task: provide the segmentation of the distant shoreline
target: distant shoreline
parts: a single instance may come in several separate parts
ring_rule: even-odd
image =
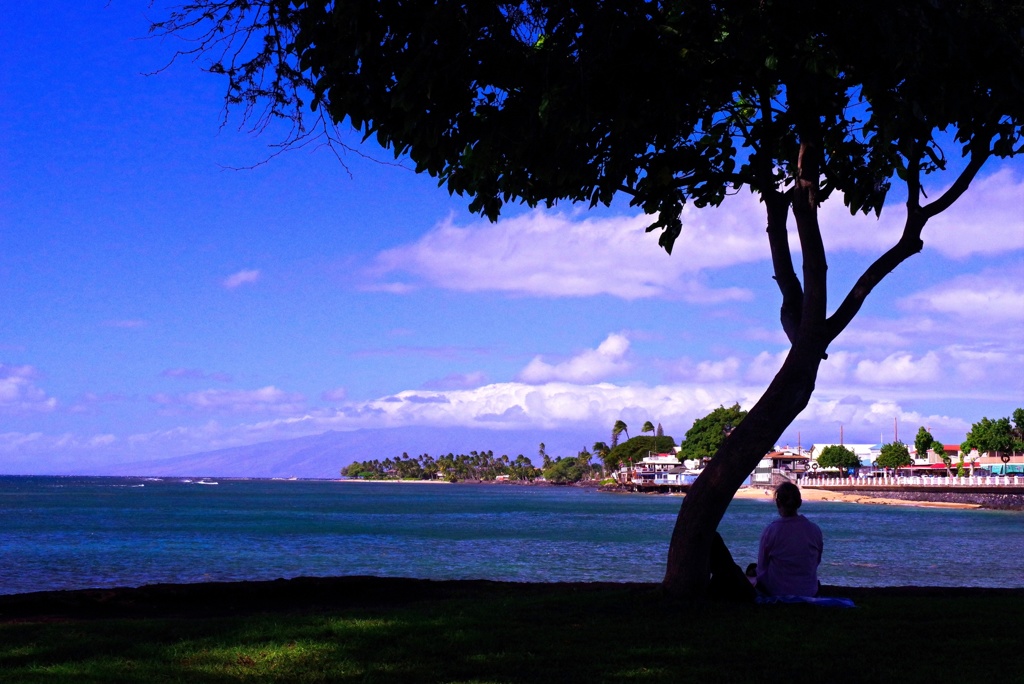
[[[965,509],[979,509],[983,508],[980,504],[953,502],[945,502],[918,500],[908,500],[865,496],[858,494],[851,494],[827,490],[801,488],[803,501],[848,503],[905,506],[932,508]],[[734,497],[738,499],[759,500],[772,500],[774,495],[772,488],[756,486],[750,486],[739,489]]]
[[[801,490],[805,501],[917,507],[926,508],[961,509],[988,509],[980,504],[974,503],[885,498],[827,490],[806,488]],[[339,479],[338,482],[406,484],[480,484],[498,486],[508,485],[513,486],[526,486],[591,488],[617,494],[615,489],[600,486],[595,482],[591,484],[582,484],[578,483],[562,485],[546,482],[493,482],[473,481],[453,483],[441,480],[389,480]],[[774,495],[773,488],[761,486],[747,486],[739,489],[733,498],[744,500],[762,500],[771,501]],[[676,494],[669,496],[680,496]]]
[[[366,484],[377,483],[400,484],[429,485],[435,484],[442,485],[458,484],[442,480],[421,480],[385,479],[375,480],[359,478],[340,478],[332,480],[335,482],[344,483],[355,483]]]

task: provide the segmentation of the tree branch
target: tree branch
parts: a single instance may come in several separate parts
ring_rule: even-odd
[[[786,195],[775,191],[763,193],[767,211],[767,232],[770,246],[774,273],[773,278],[776,282],[782,295],[782,302],[780,312],[780,319],[783,329],[791,343],[795,342],[801,319],[803,292],[801,284],[795,272],[788,238],[787,221],[790,203]]]
[[[859,311],[866,298],[877,284],[907,258],[921,251],[923,244],[921,237],[922,230],[929,217],[921,207],[919,201],[920,187],[920,153],[915,145],[908,161],[907,176],[908,197],[907,202],[907,216],[903,232],[898,242],[870,265],[859,278],[840,306],[827,321],[827,342],[831,343],[845,328]]]
[[[983,151],[975,150],[967,166],[949,189],[933,202],[922,207],[919,202],[920,186],[920,155],[915,144],[915,153],[908,163],[907,184],[908,188],[907,215],[904,230],[898,242],[868,267],[848,294],[840,306],[828,320],[828,342],[834,340],[845,328],[858,312],[873,288],[902,262],[922,250],[923,246],[921,235],[926,222],[952,205],[967,189],[991,154],[987,145]]]
[[[973,149],[969,163],[949,189],[944,192],[940,197],[922,208],[926,220],[949,208],[967,189],[982,167],[991,155],[991,149],[987,143],[984,150]]]
[[[790,202],[789,195],[773,189],[771,155],[756,150],[753,156],[755,172],[760,186],[764,189],[762,195],[767,211],[767,231],[771,253],[775,280],[782,296],[780,311],[780,322],[791,344],[795,343],[802,315],[803,289],[794,269],[787,225]],[[771,126],[773,119],[769,95],[762,90],[758,93],[763,126]]]
[[[820,133],[816,123],[807,127],[811,133],[803,137],[800,147],[796,184],[793,189],[793,211],[801,246],[803,269],[803,294],[800,325],[801,332],[812,332],[808,339],[821,338],[810,328],[819,328],[826,323],[827,289],[827,261],[818,220],[818,202],[817,193],[819,180],[820,150]],[[824,355],[826,345],[819,352]]]

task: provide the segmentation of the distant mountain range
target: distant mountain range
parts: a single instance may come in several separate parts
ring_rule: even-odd
[[[573,456],[582,448],[590,448],[599,437],[587,430],[517,430],[513,431],[467,428],[405,427],[399,428],[365,429],[345,432],[331,431],[312,436],[267,442],[169,458],[90,467],[80,474],[98,475],[181,476],[276,478],[338,478],[342,468],[354,461],[393,458],[405,452],[414,457],[426,452],[435,457],[443,454],[491,450],[497,455],[525,455],[539,465],[538,448],[541,442],[545,443],[547,453],[553,456]]]

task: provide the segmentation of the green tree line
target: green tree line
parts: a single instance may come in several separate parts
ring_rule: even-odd
[[[506,455],[496,456],[492,450],[472,451],[468,454],[449,453],[435,458],[427,453],[412,458],[408,453],[392,458],[356,461],[341,469],[341,476],[370,480],[432,480],[439,479],[451,482],[468,481],[494,481],[500,476],[507,476],[511,481],[530,482],[542,477],[546,480],[558,484],[571,483],[598,478],[602,472],[600,465],[592,464],[593,454],[587,449],[580,450],[576,456],[550,458],[541,442],[539,452],[542,462],[540,467],[535,466],[530,458],[520,454],[513,458]]]

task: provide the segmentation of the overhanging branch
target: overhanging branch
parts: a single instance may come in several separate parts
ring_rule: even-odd
[[[858,280],[834,314],[828,318],[828,343],[834,340],[846,327],[858,312],[872,289],[901,263],[921,250],[923,246],[921,235],[926,222],[952,205],[966,190],[991,154],[987,146],[984,150],[973,153],[967,166],[949,189],[933,202],[924,206],[919,204],[920,174],[919,159],[912,159],[908,166],[907,183],[908,187],[907,216],[903,232],[898,242],[868,267]]]

